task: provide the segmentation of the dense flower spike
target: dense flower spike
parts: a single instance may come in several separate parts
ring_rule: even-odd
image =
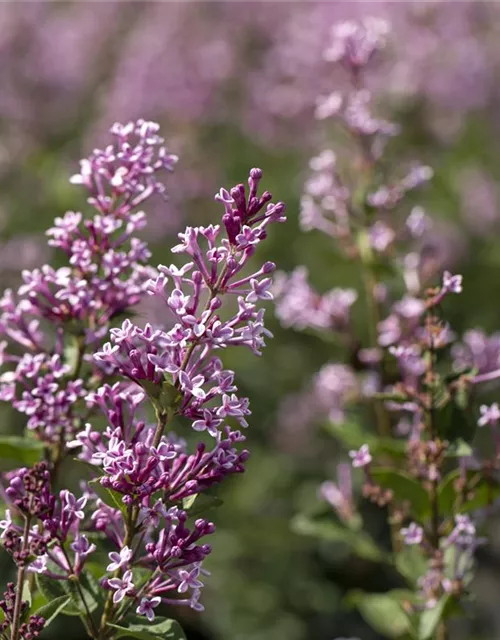
[[[265,328],[263,302],[273,299],[271,275],[276,266],[268,261],[254,272],[248,267],[258,245],[267,237],[269,223],[285,221],[283,202],[272,204],[270,192],[258,193],[263,171],[251,169],[246,190],[243,183],[215,195],[223,208],[220,225],[187,228],[172,252],[188,255],[184,265],[148,267],[149,250],[135,235],[145,224],[145,214],[135,209],[152,195],[165,193],[158,171],[171,170],[177,159],[166,151],[155,123],[141,121],[112,127],[115,144],[93,152],[70,182],[84,186],[97,215],[87,220],[79,213],[69,212],[48,231],[50,245],[65,252],[69,265],[56,270],[48,266],[24,274],[17,301],[9,290],[1,301],[0,329],[26,353],[9,352],[7,340],[2,343],[1,357],[8,370],[1,375],[0,397],[28,416],[27,426],[46,445],[46,462],[5,474],[2,492],[9,507],[0,523],[1,539],[18,567],[18,582],[2,604],[11,640],[36,638],[44,622],[35,616],[23,623],[26,606],[21,600],[26,573],[36,573],[40,580],[74,583],[87,630],[93,639],[108,637],[111,623],[121,623],[130,610],[151,623],[161,602],[204,610],[199,600],[205,571],[201,564],[212,548],[204,539],[216,530],[212,521],[191,518],[190,508],[202,493],[233,473],[242,473],[248,452],[239,448],[245,437],[233,426],[248,427],[249,399],[238,396],[234,371],[225,369],[217,352],[231,346],[244,346],[259,356],[270,332]],[[137,326],[126,318],[118,328],[110,323],[129,311],[146,293],[159,299],[170,315],[166,327]],[[51,488],[65,456],[74,451],[94,477],[83,483],[80,497],[63,488],[56,495]],[[97,587],[86,563],[106,537],[113,546]],[[188,419],[195,433],[206,432],[208,436],[190,451],[186,441],[169,430],[173,418]],[[108,425],[103,432],[93,423],[97,410],[103,413]],[[102,616],[99,626],[90,609],[89,589]],[[153,426],[147,420],[148,406],[154,410],[157,421]],[[103,336],[109,332],[110,342],[100,345]]]
[[[111,321],[138,303],[146,292],[146,284],[154,272],[147,264],[150,254],[146,244],[134,235],[143,229],[146,223],[145,213],[136,209],[155,193],[164,193],[165,187],[160,180],[160,172],[164,169],[171,171],[177,158],[167,152],[155,123],[140,120],[126,125],[116,124],[110,129],[115,141],[104,150],[96,149],[88,159],[82,160],[80,173],[71,179],[71,183],[83,185],[89,193],[88,202],[97,212],[91,219],[72,211],[55,220],[55,226],[48,230],[49,244],[67,254],[68,266],[55,269],[48,265],[23,274],[24,283],[15,295],[8,289],[0,301],[0,332],[27,352],[22,356],[7,351],[7,342],[2,343],[2,364],[6,363],[10,369],[0,376],[0,399],[13,403],[15,408],[29,417],[27,425],[43,441],[53,443],[69,436],[79,427],[78,402],[89,392],[80,376],[86,351],[95,348],[107,331]]]
[[[229,192],[223,189],[215,197],[224,207],[222,222],[227,236],[223,238],[221,225],[189,228],[178,236],[182,242],[172,249],[173,253],[186,253],[191,260],[181,267],[159,265],[159,277],[147,283],[149,293],[162,299],[172,319],[172,327],[169,331],[155,330],[148,324],[143,330],[126,320],[121,327],[110,331],[111,341],[95,354],[96,359],[144,387],[145,391],[161,403],[161,396],[170,390],[179,394],[174,413],[191,418],[195,430],[206,431],[216,438],[222,430],[221,424],[232,417],[243,427],[247,427],[248,399],[237,397],[233,371],[223,369],[222,361],[213,353],[229,346],[246,346],[259,356],[266,336],[271,335],[264,325],[264,310],[258,308],[258,302],[272,299],[270,274],[274,271],[274,263],[267,262],[257,271],[247,276],[244,271],[258,244],[266,237],[268,223],[284,221],[284,204],[270,204],[271,195],[266,192],[260,197],[256,193],[263,173],[258,169],[252,169],[248,180],[249,192],[247,197],[243,184],[238,185]],[[219,312],[225,295],[236,298],[237,309],[230,318],[224,319]]]
[[[140,598],[135,611],[149,620],[154,620],[154,608],[161,602],[187,605],[202,610],[198,600],[203,583],[199,579],[203,559],[210,551],[210,545],[194,543],[214,531],[214,526],[206,520],[196,520],[193,529],[187,529],[187,513],[176,505],[222,481],[227,475],[242,472],[248,452],[236,450],[245,437],[226,423],[233,421],[246,428],[249,413],[248,399],[238,397],[233,371],[225,370],[215,352],[230,346],[246,346],[259,356],[266,336],[272,335],[264,326],[263,311],[256,303],[271,299],[270,286],[274,264],[267,262],[257,271],[249,275],[243,272],[258,245],[266,236],[268,223],[284,221],[284,204],[271,204],[269,192],[258,197],[257,190],[263,173],[258,169],[252,169],[248,180],[249,194],[241,184],[229,192],[223,189],[215,198],[223,204],[222,226],[186,228],[173,252],[187,254],[190,260],[182,266],[158,266],[158,276],[147,283],[147,292],[163,301],[172,319],[170,330],[154,329],[149,323],[142,329],[126,319],[121,327],[110,329],[110,342],[94,355],[96,361],[129,380],[133,385],[105,385],[87,396],[88,407],[100,406],[110,424],[104,433],[96,432],[89,423],[68,446],[81,448],[79,456],[101,473],[98,483],[121,497],[129,515],[129,522],[122,523],[118,513],[98,499],[93,517],[94,526],[113,540],[119,550],[111,553],[107,569],[112,575],[102,585],[110,592],[102,620],[108,621],[114,606],[125,600]],[[205,431],[213,438],[214,445],[199,443],[194,452],[188,453],[186,443],[172,433],[164,434],[165,425],[176,416],[188,418],[196,432]],[[158,425],[149,425],[137,415],[147,398],[154,404]],[[140,588],[135,584],[131,567],[138,563],[151,569],[151,578]],[[225,298],[236,298],[236,310],[226,320],[219,312]],[[148,543],[133,549],[134,531],[141,532]],[[172,596],[188,592],[189,597],[179,599]]]

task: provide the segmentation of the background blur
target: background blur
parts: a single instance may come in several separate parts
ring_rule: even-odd
[[[500,2],[331,2],[5,2],[0,4],[0,264],[2,286],[16,286],[21,268],[33,268],[51,258],[42,233],[66,209],[86,209],[80,191],[67,183],[82,156],[107,143],[106,130],[115,121],[140,117],[159,121],[171,151],[181,156],[175,173],[169,180],[169,203],[159,200],[150,210],[149,238],[154,250],[153,264],[170,261],[169,249],[176,233],[189,223],[207,223],[220,214],[212,194],[245,179],[249,168],[259,165],[264,171],[264,187],[288,205],[289,223],[275,228],[261,255],[285,270],[307,263],[313,283],[321,290],[336,286],[358,286],[358,276],[320,233],[302,234],[297,225],[298,204],[310,157],[326,142],[313,117],[315,98],[342,81],[320,57],[333,23],[351,17],[382,15],[392,22],[391,42],[371,80],[384,116],[403,125],[403,135],[391,145],[393,157],[414,158],[435,168],[435,177],[418,200],[436,221],[435,252],[443,266],[465,274],[465,293],[453,299],[450,319],[458,334],[474,326],[493,333],[500,325],[500,211],[498,207],[500,100]],[[276,335],[259,361],[250,354],[227,355],[226,362],[237,370],[243,394],[250,396],[254,416],[247,436],[252,454],[246,475],[230,479],[220,492],[225,504],[213,514],[218,530],[207,566],[213,572],[204,591],[205,614],[180,612],[190,640],[330,640],[339,636],[377,637],[356,614],[341,605],[346,589],[358,587],[382,591],[394,585],[393,578],[377,566],[347,555],[345,548],[298,536],[289,527],[292,516],[315,500],[318,484],[332,476],[341,454],[339,447],[309,416],[297,397],[321,365],[336,358],[318,339],[280,328],[269,308],[269,326]],[[481,551],[475,625],[463,622],[452,638],[500,638],[500,612],[497,603],[500,580],[500,535]],[[49,638],[79,637],[75,620],[66,618],[59,627],[50,627]],[[3,408],[1,429],[15,432],[20,419]],[[386,537],[379,518],[373,513],[373,528],[380,541]],[[7,580],[8,561],[0,557],[0,575]],[[342,144],[333,133],[330,143],[339,155]],[[356,320],[363,332],[362,310],[355,308]]]

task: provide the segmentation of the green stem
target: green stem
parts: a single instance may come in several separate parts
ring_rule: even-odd
[[[431,504],[431,522],[430,541],[433,548],[437,553],[440,549],[440,520],[438,488],[438,479],[432,479],[429,495]],[[435,421],[435,410],[433,397],[431,397],[426,417],[429,439],[434,441],[437,437]],[[434,376],[435,354],[434,344],[431,337],[430,354],[428,369],[428,374],[432,381]],[[436,632],[436,640],[447,640],[448,636],[446,623],[444,620],[440,622]],[[429,335],[433,336],[430,330]]]
[[[371,250],[368,243],[369,242],[365,232],[360,232],[358,244],[361,272],[365,293],[367,309],[368,329],[369,346],[372,348],[378,348],[378,333],[377,328],[380,321],[380,313],[377,298],[376,300],[375,290],[378,283],[373,273],[371,266]],[[389,417],[381,400],[376,399],[374,402],[374,409],[376,418],[377,430],[380,436],[391,437],[392,433]],[[380,372],[383,377],[383,367],[381,364]]]
[[[98,636],[98,630],[93,619],[87,603],[82,589],[80,583],[78,575],[72,571],[72,581],[75,585],[77,591],[86,612],[87,620],[84,619],[83,621],[87,631],[91,637],[96,639]],[[74,569],[71,564],[71,561],[62,543],[60,547],[66,561],[68,565],[72,570]]]
[[[52,485],[55,485],[62,461],[66,452],[65,445],[65,428],[60,428],[59,433],[59,437],[55,445],[52,450],[52,455],[50,475]],[[77,347],[77,355],[71,371],[66,380],[71,381],[77,380],[80,374],[86,349],[84,340],[82,336],[74,337]]]
[[[16,586],[16,593],[13,616],[11,627],[11,640],[18,640],[19,634],[22,600],[26,569],[24,556],[28,549],[30,524],[31,520],[31,516],[28,513],[25,517],[23,532],[22,556],[21,563],[18,567]]]
[[[378,283],[371,267],[372,255],[367,234],[364,229],[358,236],[358,246],[360,261],[361,274],[364,286],[366,302],[369,345],[372,349],[378,347],[378,325],[380,321],[380,312],[375,290]],[[376,429],[379,437],[392,438],[392,433],[389,415],[385,408],[383,399],[373,399]],[[388,509],[392,551],[398,553],[402,548],[398,525],[394,520],[392,506],[389,502]],[[385,372],[381,363],[379,372],[382,380]]]

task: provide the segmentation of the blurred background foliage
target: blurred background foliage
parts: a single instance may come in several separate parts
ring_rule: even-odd
[[[47,249],[42,232],[67,209],[86,211],[83,196],[67,180],[92,147],[106,144],[106,129],[115,121],[140,117],[159,121],[170,149],[181,157],[175,173],[169,180],[169,202],[159,200],[151,210],[148,237],[153,249],[153,263],[169,263],[172,241],[186,224],[206,224],[219,218],[219,208],[211,196],[221,187],[243,181],[252,165],[264,169],[264,187],[288,205],[289,223],[274,230],[259,257],[275,261],[285,271],[305,263],[317,288],[360,286],[359,275],[323,234],[301,232],[297,224],[299,201],[310,157],[328,143],[341,158],[344,141],[333,132],[327,142],[313,119],[315,98],[343,81],[320,57],[332,25],[339,20],[369,15],[385,16],[393,24],[390,47],[369,82],[380,98],[380,114],[401,124],[403,133],[389,148],[396,166],[414,158],[433,167],[436,177],[417,200],[436,221],[435,251],[441,265],[465,274],[465,291],[448,306],[450,322],[458,334],[474,326],[493,333],[499,326],[500,251],[498,198],[499,160],[499,121],[500,4],[476,2],[331,2],[5,2],[0,5],[0,262],[3,286],[17,286],[20,270],[58,259]],[[333,476],[342,451],[338,442],[294,408],[293,399],[323,364],[340,357],[333,344],[327,353],[322,340],[279,327],[270,307],[268,323],[275,336],[261,358],[227,352],[225,362],[237,371],[243,393],[251,398],[253,417],[247,440],[252,454],[246,474],[233,478],[219,491],[224,503],[213,515],[218,529],[207,565],[212,573],[204,592],[205,614],[178,612],[191,640],[328,640],[341,635],[377,638],[358,615],[344,606],[343,595],[353,587],[381,592],[397,585],[396,578],[374,563],[348,553],[347,547],[297,535],[290,525],[293,516],[317,501],[317,485]],[[500,536],[493,536],[490,546],[481,550],[476,624],[462,623],[452,637],[500,638],[500,612],[496,603],[500,565]],[[50,628],[50,638],[79,637],[75,621],[67,618]],[[388,540],[383,517],[367,505],[373,535],[382,545]],[[22,428],[21,418],[2,406],[2,431],[14,433]],[[363,303],[358,301],[353,312],[361,336],[365,332]],[[7,581],[9,561],[0,557],[0,576]],[[67,469],[76,483],[76,469]],[[162,322],[156,310],[152,320]]]

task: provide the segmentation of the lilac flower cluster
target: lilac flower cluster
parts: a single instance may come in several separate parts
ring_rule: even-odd
[[[241,183],[214,196],[222,206],[221,224],[186,229],[172,253],[188,255],[183,266],[148,268],[148,247],[133,235],[145,225],[145,215],[135,209],[153,194],[165,192],[157,174],[161,169],[171,170],[176,159],[166,152],[156,124],[142,121],[112,128],[117,143],[92,153],[71,181],[88,189],[88,203],[98,211],[92,220],[84,220],[81,214],[69,212],[48,231],[51,244],[66,252],[70,266],[55,270],[48,267],[25,274],[17,302],[9,291],[4,298],[1,325],[6,335],[26,352],[22,356],[9,353],[4,342],[1,356],[10,369],[1,375],[1,398],[28,416],[27,426],[47,445],[47,461],[5,474],[6,518],[0,523],[2,541],[18,566],[14,617],[8,619],[12,640],[19,640],[27,630],[20,627],[21,597],[26,573],[33,572],[43,581],[65,582],[76,582],[82,618],[91,638],[109,637],[111,625],[126,621],[129,610],[151,622],[160,603],[189,606],[198,611],[204,570],[201,564],[212,548],[204,540],[216,527],[202,517],[193,521],[190,510],[200,494],[230,475],[242,472],[249,452],[239,447],[245,439],[238,427],[248,427],[249,400],[238,395],[234,372],[225,368],[217,352],[231,346],[244,346],[259,356],[270,333],[265,327],[262,303],[271,299],[273,263],[267,261],[255,272],[248,266],[258,246],[267,236],[269,223],[285,221],[283,202],[273,203],[270,192],[258,193],[263,171],[251,169],[247,188]],[[165,328],[139,327],[128,318],[117,328],[111,322],[129,310],[145,293],[159,300],[171,316]],[[74,451],[94,477],[83,484],[80,498],[64,488],[57,495],[51,489],[63,458]],[[85,564],[103,538],[114,546],[90,605],[86,587],[94,582]],[[170,430],[173,419],[188,420],[195,432],[206,432],[207,437],[190,452],[187,443]],[[98,410],[103,413],[108,425],[102,432],[92,420]],[[147,409],[153,409],[157,423],[150,424]],[[91,613],[96,609],[101,611],[100,624]],[[109,332],[110,342],[100,345],[102,337]]]
[[[431,4],[382,2],[372,3],[339,1],[330,3],[316,2],[288,13],[278,11],[266,28],[272,30],[271,42],[257,73],[250,78],[252,82],[249,121],[268,137],[279,135],[285,129],[283,121],[291,123],[306,122],[314,96],[321,91],[342,82],[341,70],[346,68],[344,58],[363,69],[367,62],[371,64],[369,83],[380,94],[398,104],[411,104],[419,99],[425,106],[426,124],[436,136],[448,138],[459,134],[470,111],[479,109],[488,113],[488,100],[493,99],[493,70],[498,64],[498,54],[491,38],[490,25],[499,10],[491,3],[463,2],[453,9],[445,1]],[[390,47],[384,48],[384,56],[377,55],[387,39],[387,21],[394,25]],[[473,77],[464,75],[464,59],[474,71]],[[330,64],[333,60],[340,62],[337,76]],[[361,36],[364,28],[370,31],[368,39]]]
[[[337,372],[335,385],[322,385],[325,375],[318,375],[317,394],[326,401],[316,400],[314,407],[327,406],[326,414],[337,423],[342,421],[345,401],[361,396],[369,397],[382,388],[381,372],[382,348],[400,343],[399,360],[417,367],[420,362],[418,349],[406,344],[403,338],[415,330],[426,307],[415,294],[421,291],[424,278],[428,279],[433,273],[425,273],[419,249],[424,248],[423,238],[430,228],[423,209],[414,207],[409,215],[400,220],[391,210],[401,204],[408,192],[420,186],[432,177],[432,169],[414,164],[403,177],[385,184],[367,181],[361,185],[351,184],[350,172],[352,168],[341,163],[332,149],[326,149],[310,161],[311,177],[306,181],[305,192],[301,202],[301,225],[304,230],[319,230],[333,238],[347,256],[357,258],[364,266],[367,293],[372,309],[388,302],[389,292],[382,282],[375,282],[368,272],[368,265],[393,259],[396,241],[410,249],[407,255],[413,258],[413,271],[405,277],[409,290],[407,295],[393,303],[392,312],[384,319],[377,313],[377,340],[371,336],[368,344],[360,345],[351,320],[352,308],[359,296],[356,290],[336,288],[322,295],[316,292],[309,282],[306,267],[299,267],[289,276],[279,274],[276,287],[278,317],[284,326],[300,329],[322,330],[351,352],[350,359],[357,361],[363,374],[359,380],[351,366],[339,363],[325,368]],[[332,29],[332,40],[327,51],[329,60],[338,62],[347,72],[352,84],[344,96],[340,91],[319,98],[316,116],[319,120],[333,119],[346,129],[359,146],[360,160],[368,176],[373,171],[389,139],[398,133],[398,127],[373,115],[373,98],[363,85],[366,70],[384,46],[388,27],[385,22],[367,19],[361,23],[346,23]]]
[[[194,543],[215,529],[209,521],[197,520],[192,531],[186,527],[187,513],[175,505],[221,481],[227,475],[243,471],[248,452],[235,448],[245,438],[225,423],[233,419],[243,427],[247,427],[248,399],[237,397],[233,371],[225,370],[215,352],[232,345],[246,346],[259,355],[269,332],[264,328],[263,311],[255,303],[271,298],[269,274],[275,269],[271,262],[249,276],[242,273],[258,244],[266,237],[268,223],[284,221],[284,205],[270,203],[270,194],[256,195],[262,172],[254,168],[250,173],[248,198],[243,184],[215,196],[224,206],[222,221],[227,235],[219,241],[221,226],[189,228],[179,236],[182,242],[173,249],[174,253],[186,252],[192,260],[182,267],[158,267],[159,275],[147,284],[149,293],[163,300],[175,323],[167,332],[147,325],[143,330],[126,320],[121,327],[110,331],[111,341],[93,356],[96,360],[136,384],[128,388],[119,383],[104,386],[86,398],[90,406],[99,405],[106,415],[110,426],[101,434],[88,425],[69,446],[81,447],[80,457],[101,470],[100,485],[122,495],[132,523],[125,526],[117,511],[98,501],[93,517],[95,527],[111,538],[121,551],[110,556],[113,561],[108,567],[114,576],[104,580],[103,585],[113,591],[112,604],[119,604],[125,597],[141,599],[136,611],[152,620],[158,602],[173,602],[168,593],[191,593],[187,599],[174,601],[199,608],[201,562],[210,551],[210,545]],[[188,454],[185,442],[172,434],[164,435],[164,427],[175,415],[190,419],[194,431],[205,431],[215,439],[213,448],[201,442],[192,454]],[[157,427],[135,417],[147,395],[153,403],[158,420]],[[135,586],[131,566],[133,556],[135,562],[151,570],[151,578],[139,588]],[[237,311],[225,321],[218,312],[227,293],[236,298]],[[135,531],[142,531],[149,543],[131,551]],[[204,254],[200,245],[201,239],[208,244]],[[154,541],[154,534],[160,527],[160,536]]]
[[[463,343],[453,344],[457,338],[441,314],[444,301],[463,292],[462,276],[443,269],[439,285],[435,286],[436,269],[426,264],[426,236],[432,236],[433,225],[422,208],[413,206],[409,214],[397,215],[406,203],[407,193],[431,179],[433,172],[429,167],[414,165],[399,179],[391,180],[384,154],[389,139],[398,133],[398,128],[373,114],[375,101],[366,87],[366,73],[384,44],[386,30],[370,20],[357,24],[343,24],[333,29],[334,40],[324,57],[338,63],[349,75],[350,89],[345,96],[338,92],[319,98],[315,117],[336,120],[350,133],[354,148],[343,159],[327,148],[309,163],[313,176],[306,181],[300,221],[304,230],[318,229],[334,239],[347,258],[357,261],[365,294],[337,289],[322,296],[308,283],[306,267],[299,267],[289,276],[282,276],[277,288],[277,315],[284,326],[300,330],[315,329],[341,352],[343,360],[326,364],[316,376],[315,395],[309,391],[293,405],[299,420],[311,422],[328,416],[333,430],[345,444],[367,438],[349,452],[352,466],[363,479],[362,497],[389,509],[393,553],[401,553],[404,545],[414,547],[427,571],[410,577],[419,588],[408,610],[416,614],[436,607],[440,598],[462,599],[470,582],[476,549],[483,541],[478,534],[479,520],[466,515],[480,499],[478,485],[489,496],[484,506],[491,507],[499,485],[497,457],[483,461],[458,454],[457,470],[449,471],[446,459],[458,444],[467,449],[471,436],[469,395],[473,385],[500,379],[497,336],[488,337],[476,330],[465,334]],[[329,481],[322,483],[319,496],[334,508],[346,536],[358,531],[362,519],[353,496],[351,476],[341,464],[337,483]],[[481,405],[478,426],[490,428],[497,455],[500,450],[499,404]],[[366,303],[366,335],[360,334],[355,315],[361,302]],[[376,435],[365,428],[364,420],[375,425]],[[419,510],[413,503],[412,490],[421,501]],[[443,373],[444,362],[448,361],[449,373]],[[296,404],[310,405],[307,412]],[[386,283],[379,274],[389,273]]]
[[[148,499],[160,490],[167,502],[177,502],[206,489],[219,482],[228,474],[242,472],[248,455],[246,451],[238,452],[235,447],[245,439],[240,432],[231,430],[228,426],[213,430],[211,434],[215,439],[213,449],[200,442],[194,454],[188,454],[185,441],[172,435],[155,445],[153,441],[155,431],[143,421],[136,419],[135,414],[144,402],[146,395],[141,392],[126,390],[118,383],[111,387],[105,385],[91,398],[91,402],[97,402],[106,415],[110,426],[103,434],[92,430],[90,423],[68,447],[82,447],[79,457],[89,463],[102,467],[104,474],[100,481],[102,485],[123,495],[126,503]],[[113,538],[119,539],[114,532],[110,532]],[[192,427],[200,431],[195,421]]]
[[[426,574],[419,578],[418,584],[424,608],[431,609],[435,607],[440,597],[444,594],[460,596],[471,581],[475,550],[486,541],[478,536],[476,526],[468,515],[457,514],[451,531],[447,536],[443,537],[441,550],[435,554]],[[422,527],[413,522],[401,530],[402,539],[406,545],[417,545],[428,551],[432,550],[432,546]],[[444,554],[452,558],[445,562]]]
[[[9,485],[6,490],[6,496],[11,509],[6,511],[6,519],[0,523],[3,530],[1,537],[5,547],[12,555],[17,565],[27,565],[27,570],[47,575],[56,580],[67,580],[71,574],[80,575],[86,559],[96,548],[80,530],[87,501],[85,496],[78,499],[68,490],[61,490],[57,498],[51,491],[50,474],[46,463],[40,463],[31,469],[22,468],[9,475]],[[26,539],[22,527],[18,525],[13,516],[19,512],[32,523]],[[71,561],[65,544],[71,536]]]
[[[111,321],[138,303],[146,292],[146,283],[155,272],[146,265],[150,255],[147,245],[134,235],[145,227],[146,221],[145,213],[136,209],[155,193],[164,193],[165,187],[158,177],[161,170],[172,170],[177,158],[167,152],[155,123],[140,120],[126,125],[116,124],[110,129],[115,141],[103,150],[96,149],[89,158],[81,161],[80,173],[71,178],[71,183],[84,185],[88,193],[88,203],[97,211],[92,219],[86,218],[79,212],[69,212],[55,220],[55,226],[47,231],[50,246],[58,248],[66,254],[69,265],[55,269],[49,265],[22,273],[24,282],[15,295],[10,289],[5,292],[0,302],[0,332],[25,352],[21,355],[7,349],[7,342],[3,342],[1,361],[9,367],[0,377],[0,399],[13,403],[16,409],[28,416],[27,427],[35,431],[40,440],[52,443],[72,433],[78,426],[76,405],[90,390],[80,375],[86,352],[95,348],[106,333]]]
[[[267,192],[260,197],[256,195],[262,173],[258,168],[250,171],[248,200],[243,185],[238,185],[229,192],[224,189],[215,197],[225,207],[222,221],[227,237],[219,239],[221,226],[189,227],[179,235],[181,243],[172,249],[173,253],[186,253],[190,259],[182,268],[158,266],[159,276],[148,283],[148,292],[164,301],[175,323],[169,331],[155,331],[149,324],[142,330],[126,320],[120,329],[111,329],[111,341],[95,354],[95,359],[117,369],[130,380],[144,386],[148,393],[159,395],[165,382],[175,387],[182,396],[177,412],[193,420],[195,430],[206,430],[215,436],[226,417],[235,417],[241,426],[247,426],[245,416],[249,413],[247,399],[235,396],[234,373],[223,369],[221,361],[212,353],[230,346],[248,346],[257,356],[261,353],[265,337],[270,335],[263,322],[264,311],[257,306],[257,301],[272,299],[270,274],[274,271],[274,263],[267,262],[257,271],[249,275],[242,273],[259,244],[266,236],[268,223],[284,221],[284,204],[270,204],[271,195]],[[219,313],[223,294],[236,298],[237,312],[225,321]],[[206,243],[206,250],[201,249],[200,242]]]
[[[147,284],[149,293],[163,300],[175,323],[169,331],[155,330],[148,324],[143,330],[126,320],[120,329],[110,329],[111,341],[95,354],[95,359],[143,388],[144,392],[124,392],[120,385],[102,387],[88,398],[88,402],[99,404],[107,414],[110,427],[101,435],[88,426],[71,445],[82,446],[81,458],[102,468],[101,485],[121,494],[134,522],[134,529],[156,528],[160,516],[168,523],[157,542],[146,544],[143,565],[151,566],[153,578],[140,592],[147,598],[138,608],[149,617],[154,615],[148,603],[172,601],[164,595],[173,589],[183,594],[192,587],[188,604],[198,608],[201,562],[210,549],[209,545],[193,546],[197,540],[213,531],[213,524],[197,519],[193,532],[186,529],[186,512],[169,506],[203,491],[230,474],[243,471],[248,452],[235,449],[244,437],[225,423],[234,419],[241,427],[247,427],[248,399],[237,397],[233,371],[225,369],[215,352],[230,346],[246,346],[259,356],[266,336],[272,335],[264,327],[263,310],[258,308],[257,301],[271,299],[269,275],[275,266],[267,262],[256,272],[246,275],[244,269],[261,241],[266,237],[268,223],[285,221],[283,203],[271,204],[271,194],[256,195],[263,172],[253,168],[250,173],[248,197],[242,184],[229,191],[223,190],[215,197],[224,207],[222,221],[226,236],[219,239],[221,226],[189,228],[179,235],[182,243],[173,248],[173,253],[186,253],[191,260],[182,267],[158,267],[159,276]],[[163,435],[164,427],[175,415],[190,419],[194,431],[205,431],[215,440],[212,448],[201,442],[193,454],[188,454],[185,443],[171,434]],[[135,593],[130,570],[120,565],[118,574],[103,583],[106,588],[115,589],[114,604]],[[126,531],[103,513],[102,508],[95,512],[96,524],[123,549],[130,543],[130,527]],[[158,425],[154,428],[133,417],[147,395],[156,409]],[[224,294],[236,298],[237,309],[227,320],[218,314]],[[201,250],[200,241],[206,242],[206,250]],[[163,497],[159,500],[155,498],[159,491]]]
[[[349,327],[351,306],[356,302],[357,294],[356,290],[335,288],[325,294],[321,295],[312,288],[307,279],[308,275],[306,267],[299,267],[289,276],[279,273],[275,283],[274,292],[277,297],[276,312],[283,326],[295,328],[301,330],[309,328],[320,330],[336,331],[340,334]]]

